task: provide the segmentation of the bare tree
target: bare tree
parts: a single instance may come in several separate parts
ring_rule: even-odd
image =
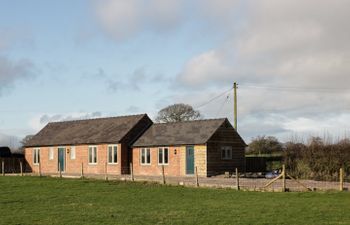
[[[193,109],[193,107],[189,105],[181,103],[177,104],[176,104],[168,106],[160,110],[155,120],[158,122],[163,122],[165,123],[170,122],[189,121],[199,119],[201,118],[201,115],[199,111]]]

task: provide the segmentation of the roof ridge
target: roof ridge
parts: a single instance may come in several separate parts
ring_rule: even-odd
[[[168,122],[161,123],[157,122],[159,123],[155,123],[152,125],[158,125],[169,124],[184,123],[199,122],[213,121],[218,120],[224,120],[228,118],[211,118],[209,119],[204,119],[196,120],[184,121]]]
[[[81,119],[67,120],[61,121],[57,121],[49,122],[48,124],[64,123],[79,122],[85,121],[100,120],[111,119],[122,118],[131,117],[144,116],[148,114],[144,113],[142,114],[138,114],[128,115],[118,116],[102,117],[95,118]]]

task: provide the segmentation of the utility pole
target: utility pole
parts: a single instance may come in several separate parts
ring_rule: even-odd
[[[237,132],[237,84],[238,83],[234,82],[233,91],[234,89],[234,127]]]

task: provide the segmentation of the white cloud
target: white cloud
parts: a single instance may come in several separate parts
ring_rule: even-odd
[[[34,66],[32,62],[28,60],[24,59],[16,61],[8,59],[7,57],[4,57],[0,55],[0,96],[4,93],[5,89],[8,89],[12,87],[15,83],[18,80],[30,77],[34,75]]]
[[[102,112],[83,113],[85,112],[72,112],[74,113],[56,114],[42,114],[38,115],[30,120],[29,124],[33,130],[38,131],[44,127],[47,123],[52,122],[66,121],[75,120],[89,119],[98,118],[102,116]]]
[[[348,43],[350,36],[350,31],[347,27],[350,16],[348,12],[350,1],[340,0],[333,1],[319,0],[300,1],[290,0],[281,1],[277,0],[246,1],[238,29],[236,20],[226,20],[225,24],[228,28],[226,34],[226,40],[213,48],[188,60],[186,64],[178,75],[178,80],[183,84],[198,89],[228,84],[237,81],[241,84],[239,91],[239,122],[250,129],[240,128],[248,136],[258,129],[263,134],[275,133],[282,134],[285,130],[289,132],[301,132],[321,130],[330,130],[337,135],[349,128],[350,116],[348,104],[350,100],[350,90],[347,85],[350,81],[350,47]],[[227,108],[226,115],[230,115],[231,108]],[[217,109],[219,103],[210,106]],[[252,86],[268,87],[266,88],[253,88]],[[299,87],[293,89],[282,87]],[[253,130],[252,123],[256,124]]]
[[[127,0],[129,1],[121,0],[108,0],[104,1],[94,1],[94,7],[97,19],[105,32],[116,40],[125,40],[138,34],[143,31],[149,31],[153,32],[169,30],[183,22],[183,12],[184,0]]]
[[[346,128],[350,121],[348,103],[350,99],[350,92],[347,86],[350,81],[350,30],[348,28],[350,1],[346,0],[329,1],[325,0],[261,0],[257,1],[223,0],[214,1],[210,0],[177,1],[173,0],[132,0],[128,1],[116,0],[96,1],[96,15],[104,31],[118,41],[129,39],[144,33],[162,34],[180,28],[189,23],[198,25],[195,32],[203,32],[207,37],[219,33],[222,38],[218,44],[189,59],[176,78],[180,84],[191,87],[185,90],[181,89],[179,95],[160,103],[163,105],[170,101],[189,103],[193,105],[204,102],[223,91],[217,88],[228,87],[233,81],[239,82],[239,122],[241,131],[248,137],[257,133],[281,135],[290,132],[302,132],[328,129],[337,132],[336,127]],[[209,117],[216,117],[222,104],[221,100],[200,109]],[[224,105],[221,115],[232,115],[232,102],[228,102],[229,106]],[[332,124],[328,117],[342,121]],[[277,89],[268,87],[299,87],[295,89],[282,88]],[[255,88],[251,86],[259,86],[268,88]],[[203,89],[208,92],[203,94]]]

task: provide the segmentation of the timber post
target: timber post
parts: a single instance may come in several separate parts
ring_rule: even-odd
[[[131,181],[134,181],[134,176],[133,169],[133,165],[134,164],[130,163],[130,171],[131,177]]]
[[[197,166],[195,167],[196,177],[196,187],[200,187],[199,186],[198,173]]]
[[[4,164],[4,160],[3,158],[1,164],[2,172],[2,176],[5,176],[5,165],[4,167],[5,162]]]
[[[22,177],[23,175],[23,161],[21,160],[19,160],[20,164],[20,171]]]
[[[105,162],[105,166],[104,170],[105,176],[105,180],[108,181],[107,167],[107,162]]]
[[[237,124],[237,84],[238,83],[234,82],[234,87],[233,85],[234,93],[234,127],[237,132],[237,127],[238,129]]]
[[[166,184],[165,178],[164,165],[162,165],[162,174],[163,184]]]
[[[238,168],[235,169],[236,177],[236,186],[237,190],[240,190],[239,177],[239,175]]]
[[[339,173],[339,177],[340,175],[339,180],[339,190],[342,191],[344,190],[344,172],[343,168],[340,168]]]
[[[38,165],[39,169],[39,176],[42,177],[41,168],[41,163],[40,160]]]
[[[283,163],[282,168],[282,192],[285,192],[286,190],[286,175],[285,166]]]
[[[83,163],[82,161],[81,166],[81,179],[85,178],[84,177]]]
[[[59,162],[58,166],[59,172],[59,177],[62,178],[62,175],[61,166]]]

